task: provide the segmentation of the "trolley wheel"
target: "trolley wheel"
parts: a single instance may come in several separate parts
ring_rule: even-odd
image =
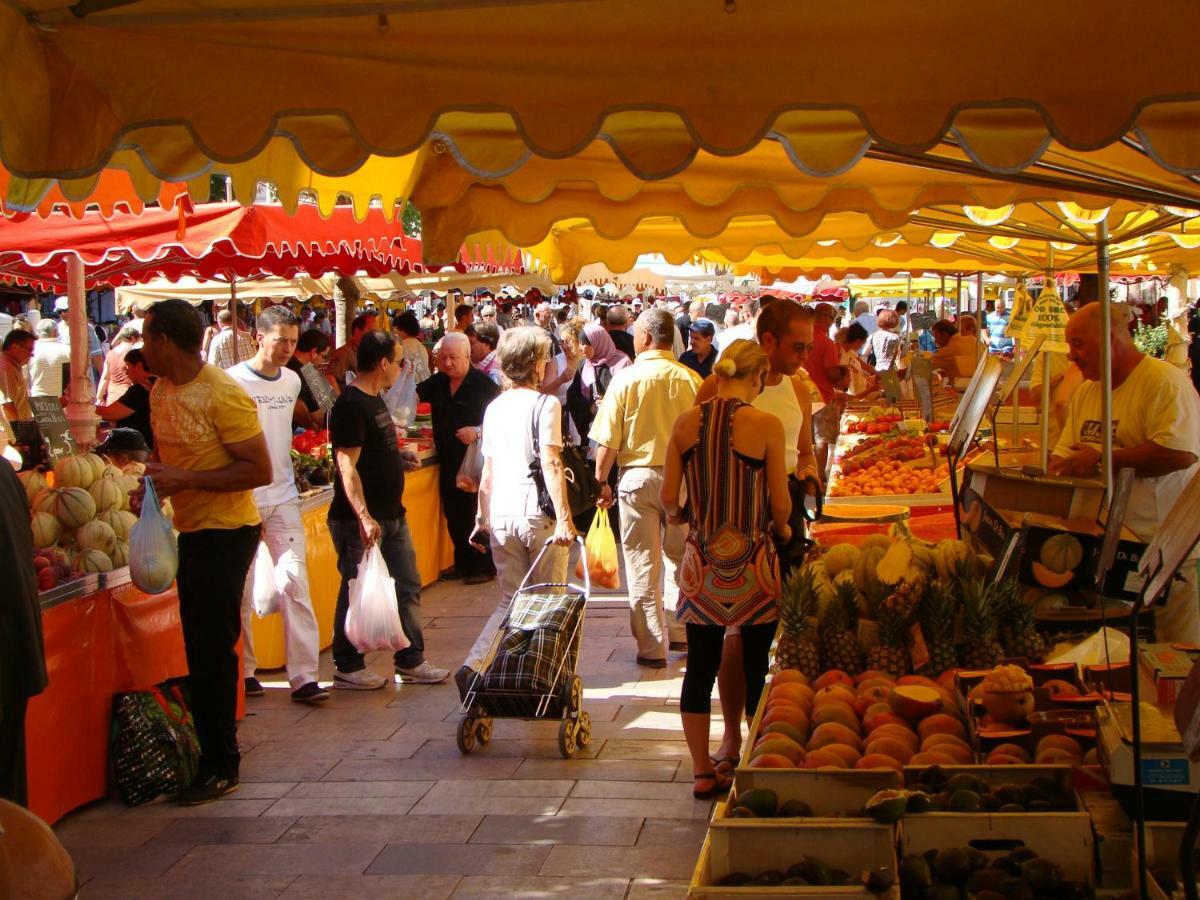
[[[569,693],[567,705],[568,711],[572,713],[576,712],[580,709],[582,704],[583,686],[582,679],[577,675],[573,675],[569,683]]]
[[[493,724],[492,719],[488,717],[484,717],[479,719],[475,727],[475,738],[481,747],[486,745],[490,742],[493,732]]]
[[[576,738],[577,734],[577,725],[574,719],[569,718],[565,718],[560,725],[558,740],[560,753],[565,758],[569,758],[574,755],[578,747]]]
[[[590,714],[585,711],[580,711],[577,722],[576,737],[579,748],[584,748],[590,743],[591,731],[591,723]]]
[[[456,735],[458,748],[463,755],[470,754],[475,747],[476,741],[475,733],[476,725],[478,720],[468,717],[463,719],[459,722]]]

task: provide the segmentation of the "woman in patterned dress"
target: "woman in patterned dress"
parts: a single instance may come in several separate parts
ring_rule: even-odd
[[[777,417],[752,408],[750,404],[763,389],[769,361],[756,341],[738,340],[728,346],[712,370],[719,380],[716,398],[682,414],[675,422],[665,463],[662,501],[673,522],[686,522],[690,527],[679,577],[680,597],[676,613],[687,629],[688,655],[680,705],[684,732],[693,761],[694,796],[703,800],[729,788],[729,776],[715,770],[709,754],[711,695],[720,663],[726,626],[740,626],[744,649],[743,658],[748,713],[757,707],[767,673],[769,649],[776,629],[779,569],[774,540],[788,541],[790,509],[782,424]],[[681,485],[686,478],[687,500],[683,510],[679,505]]]

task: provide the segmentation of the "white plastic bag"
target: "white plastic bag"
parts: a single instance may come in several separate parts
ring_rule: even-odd
[[[129,542],[129,563],[131,582],[144,593],[157,594],[167,591],[173,583],[178,570],[178,548],[170,522],[163,514],[150,476],[143,476],[145,489],[140,517],[131,530]]]
[[[399,427],[409,427],[415,420],[415,411],[417,400],[415,375],[410,364],[404,362],[402,372],[393,384],[384,395],[385,402],[391,414],[394,424]]]
[[[1063,652],[1058,654],[1047,660],[1048,663],[1074,662],[1083,665],[1095,665],[1123,663],[1128,662],[1130,645],[1128,636],[1122,632],[1106,626],[1088,638]]]
[[[260,541],[249,575],[252,604],[255,614],[262,619],[281,610],[280,589],[277,578],[275,563],[265,541]]]
[[[360,563],[357,577],[349,582],[349,602],[345,626],[346,637],[361,652],[380,650],[401,651],[411,645],[401,626],[394,580],[390,575],[378,544],[371,544],[366,550]]]
[[[476,440],[469,445],[456,475],[456,487],[463,492],[478,493],[483,471],[483,457],[481,447],[481,441]]]

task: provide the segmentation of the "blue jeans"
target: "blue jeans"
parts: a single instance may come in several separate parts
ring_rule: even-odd
[[[420,598],[421,582],[409,529],[405,519],[377,520],[382,532],[380,547],[388,569],[395,583],[399,612],[403,629],[411,645],[393,656],[396,668],[408,669],[415,668],[424,662],[424,643],[420,615]],[[338,569],[341,581],[335,613],[332,652],[335,667],[339,672],[350,673],[365,668],[364,656],[345,636],[345,625],[349,600],[349,581],[355,577],[365,549],[357,520],[340,520],[330,518],[327,522],[338,559]]]

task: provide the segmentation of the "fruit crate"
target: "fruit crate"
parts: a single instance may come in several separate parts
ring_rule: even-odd
[[[790,800],[801,800],[811,807],[814,816],[799,821],[810,822],[814,819],[837,820],[842,812],[859,809],[877,792],[899,788],[901,780],[898,772],[886,770],[820,770],[752,768],[742,767],[736,771],[733,797],[742,792],[758,789],[774,790],[779,806]],[[744,824],[757,821],[779,821],[768,818],[760,819],[725,819],[732,824]],[[722,811],[723,816],[731,804]]]
[[[1039,818],[1046,814],[905,816],[900,829],[902,858],[912,854],[921,855],[930,850],[969,846],[981,851],[991,859],[1000,857],[1019,847],[1027,847],[1060,867],[1066,879],[1095,886],[1094,838],[1090,821],[1086,813],[1045,827],[1039,823]]]
[[[689,888],[688,897],[698,900],[736,900],[748,897],[786,897],[823,898],[878,897],[887,900],[899,900],[899,890],[895,886],[882,893],[869,892],[857,882],[861,871],[886,868],[894,876],[897,870],[895,834],[891,827],[864,823],[825,822],[819,825],[743,820],[721,820],[719,809],[705,841]],[[736,871],[754,875],[770,870],[785,871],[803,856],[814,858],[854,876],[856,884],[849,886],[721,886],[716,883]]]
[[[1180,822],[1153,822],[1149,821],[1145,823],[1146,845],[1146,859],[1148,868],[1147,893],[1149,900],[1170,900],[1185,896],[1179,874],[1179,851],[1185,825]],[[1155,869],[1166,868],[1171,870],[1179,884],[1174,892],[1156,875]],[[1138,849],[1135,845],[1132,863],[1132,879],[1136,885],[1138,864]]]

